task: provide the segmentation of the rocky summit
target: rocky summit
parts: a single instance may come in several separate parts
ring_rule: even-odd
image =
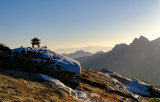
[[[9,52],[7,56],[6,55],[5,53],[2,53],[0,57],[1,57],[1,63],[0,65],[3,69],[3,67],[11,69],[17,69],[21,70],[35,73],[39,74],[40,73],[48,75],[52,77],[54,77],[64,82],[70,83],[69,82],[73,83],[78,84],[80,79],[81,68],[80,63],[74,60],[58,54],[52,51],[46,49],[38,48],[33,48],[29,47],[25,48],[21,47],[23,48],[18,48],[14,49]],[[5,47],[4,48],[5,50]]]

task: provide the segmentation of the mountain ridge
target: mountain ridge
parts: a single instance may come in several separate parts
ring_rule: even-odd
[[[85,68],[91,69],[95,69],[109,68],[125,76],[130,77],[137,77],[143,80],[158,86],[160,86],[160,83],[156,81],[156,78],[160,77],[158,73],[160,70],[159,68],[160,64],[158,61],[160,60],[160,54],[159,56],[160,48],[160,38],[150,41],[146,38],[142,36],[138,37],[140,38],[135,38],[132,43],[128,45],[126,44],[118,44],[110,51],[106,53],[97,55],[93,55],[88,57],[83,57],[75,59],[80,62],[82,67]],[[147,76],[151,74],[151,78],[150,76]]]
[[[61,55],[69,57],[74,59],[77,58],[86,56],[90,56],[94,54],[93,53],[82,51],[84,50],[80,50],[73,53],[67,54],[63,53],[65,54],[61,54]]]
[[[95,53],[99,51],[102,51],[107,52],[111,50],[112,48],[113,47],[108,47],[94,46],[89,46],[85,47],[79,48],[74,48],[62,49],[58,49],[54,51],[60,54],[67,53],[65,54],[73,53],[77,51],[82,50],[86,52]]]

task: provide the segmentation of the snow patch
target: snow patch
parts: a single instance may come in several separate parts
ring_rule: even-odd
[[[32,61],[39,62],[46,62],[46,60],[38,58],[36,59],[32,59]]]
[[[112,77],[113,83],[114,84],[119,88],[125,88],[125,86],[117,80],[113,78]]]
[[[138,100],[142,97],[141,96],[128,91],[126,92],[133,97]]]
[[[22,51],[28,52],[29,51],[34,51],[38,53],[42,54],[42,57],[47,59],[47,58],[51,59],[51,62],[55,62],[49,67],[54,67],[58,64],[61,68],[61,71],[66,71],[73,72],[77,73],[75,74],[79,76],[81,72],[81,68],[80,63],[72,59],[58,54],[54,52],[47,49],[39,48],[33,48],[29,47],[25,48],[23,47],[21,48],[17,48],[12,50],[12,53],[18,52],[20,53]],[[40,59],[34,59],[32,60],[40,61]],[[56,69],[55,71],[57,71]]]
[[[110,86],[109,86],[105,89],[109,90],[107,89],[114,91],[115,91],[114,88],[113,88]]]
[[[88,94],[88,93],[81,91],[75,90],[77,94],[79,100],[83,101],[84,102],[93,102],[89,99]]]
[[[78,99],[84,102],[96,102],[94,101],[98,102],[100,101],[96,101],[95,99],[92,98],[96,97],[99,98],[101,96],[95,93],[88,93],[81,91],[75,90],[77,94]],[[105,102],[105,101],[104,100],[104,102]]]
[[[81,91],[77,90],[73,90],[73,89],[64,85],[63,83],[56,79],[43,74],[36,74],[38,75],[47,81],[53,82],[55,85],[59,86],[59,90],[60,89],[65,91],[72,96],[72,92],[73,93],[75,98],[84,102],[95,102],[95,100],[93,100],[93,97],[100,97],[98,94],[94,93],[88,93]]]
[[[77,99],[77,94],[74,90],[69,87],[65,86],[63,83],[58,80],[43,74],[38,74],[39,76],[43,78],[47,81],[53,82],[54,84],[59,86],[59,88],[65,91],[72,96],[72,92],[74,94]]]
[[[110,71],[106,69],[104,70],[97,71],[104,74],[109,77],[112,78],[114,84],[119,88],[123,88],[128,90],[134,93],[140,94],[146,96],[150,96],[149,91],[148,93],[148,89],[152,86],[149,84],[147,84],[137,79],[133,79],[127,78],[115,73]],[[132,95],[135,97],[140,97],[138,96]]]

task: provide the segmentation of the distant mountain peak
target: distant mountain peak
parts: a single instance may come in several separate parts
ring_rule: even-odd
[[[158,86],[160,86],[160,82],[157,82],[157,80],[160,76],[159,71],[160,73],[160,67],[159,69],[160,63],[159,64],[160,56],[160,38],[155,39],[157,40],[150,41],[146,38],[144,36],[140,36],[140,37],[134,39],[132,43],[130,45],[122,44],[118,44],[109,52],[102,54],[92,55],[92,56],[75,59],[82,64],[80,65],[84,68],[93,69],[105,68],[106,67],[118,72],[123,75],[130,77],[136,77],[141,78],[141,79]]]
[[[133,43],[139,40],[138,38],[135,38],[132,43]]]
[[[147,38],[141,35],[139,39],[139,40],[144,41],[149,41]]]
[[[149,40],[145,37],[141,35],[138,40],[138,38],[135,38],[131,44],[130,43],[131,46],[135,45],[144,44],[145,42],[145,44],[149,42]]]
[[[101,54],[106,52],[100,51],[98,51],[94,54]]]
[[[85,52],[83,50],[79,50],[74,53],[83,52]]]
[[[79,50],[73,53],[67,54],[61,54],[63,55],[74,59],[79,57],[88,56],[94,55],[92,53],[83,51],[84,50]]]
[[[119,44],[115,45],[115,47],[111,50],[114,51],[119,51],[117,50],[126,49],[124,48],[128,47],[128,45],[124,43]]]
[[[54,51],[60,54],[62,54],[67,53],[65,54],[75,53],[76,51],[83,50],[84,52],[88,52],[95,53],[98,51],[102,51],[107,52],[111,50],[112,48],[113,47],[109,47],[97,46],[86,46],[88,47],[76,48],[72,48],[62,49],[58,49]]]

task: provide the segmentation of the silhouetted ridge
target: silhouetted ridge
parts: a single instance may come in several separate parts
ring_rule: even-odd
[[[74,59],[77,58],[87,56],[89,56],[94,55],[92,53],[83,51],[84,50],[80,50],[73,53],[67,54],[61,54],[63,55]]]
[[[135,38],[131,44],[130,45],[130,46],[134,46],[145,45],[149,43],[150,42],[146,37],[142,36],[141,35],[139,39],[137,38]]]
[[[136,77],[153,84],[159,86],[160,86],[160,82],[156,81],[158,80],[156,79],[160,77],[159,71],[160,73],[160,38],[156,39],[157,40],[150,41],[146,38],[143,36],[138,37],[140,38],[135,38],[131,44],[129,45],[123,44],[119,44],[114,47],[110,52],[102,54],[94,55],[89,57],[85,57],[77,59],[76,60],[80,62],[81,66],[84,68],[92,69],[109,68],[119,73],[128,77]]]
[[[113,51],[117,51],[127,48],[129,46],[127,44],[121,43],[123,44],[119,44],[115,45],[115,47],[111,50]]]
[[[151,42],[155,44],[159,44],[160,46],[160,37],[156,39],[151,41]]]
[[[144,41],[149,41],[146,37],[142,36],[140,36],[139,40]]]

